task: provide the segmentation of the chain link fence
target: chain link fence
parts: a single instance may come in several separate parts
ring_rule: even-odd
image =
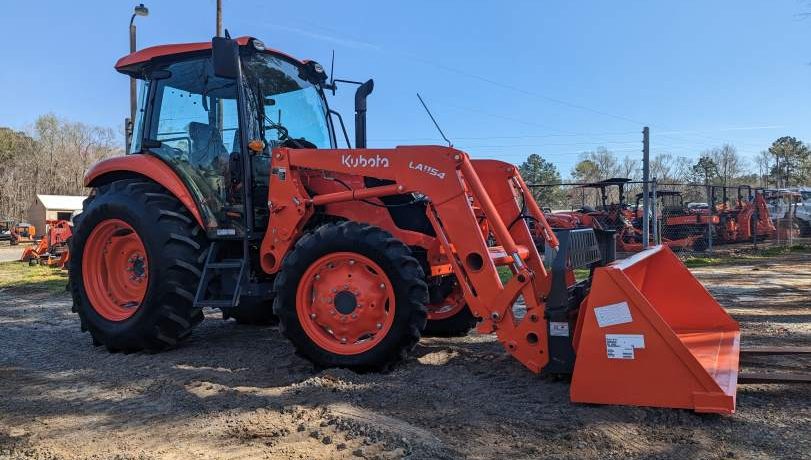
[[[721,186],[685,183],[666,183],[653,180],[647,183],[648,199],[647,207],[644,197],[645,182],[616,178],[587,183],[530,184],[533,194],[553,228],[576,228],[589,227],[614,230],[617,236],[617,252],[629,254],[645,248],[645,217],[647,213],[649,233],[646,245],[664,244],[683,256],[705,256],[714,252],[758,249],[811,243],[811,202],[807,207],[803,202],[800,193],[787,190],[770,190],[747,185]]]

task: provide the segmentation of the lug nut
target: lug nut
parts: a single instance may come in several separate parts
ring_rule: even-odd
[[[348,263],[350,265],[354,265],[355,263],[355,261],[353,260],[349,260]]]
[[[348,338],[345,337],[341,338],[341,343],[345,343],[343,344],[347,343],[347,339]]]
[[[357,314],[352,314],[351,317],[353,319],[357,319]]]
[[[311,313],[310,316],[311,319],[315,319],[316,318],[316,314],[315,313]]]
[[[383,326],[382,323],[377,323],[376,325],[377,329],[382,329]]]
[[[386,289],[384,288],[386,287],[384,283],[382,283],[378,286],[382,289]]]

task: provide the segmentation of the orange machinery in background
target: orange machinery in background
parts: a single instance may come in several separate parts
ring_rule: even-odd
[[[31,264],[38,263],[44,265],[65,268],[70,256],[69,245],[69,240],[72,235],[72,231],[70,223],[65,220],[50,220],[46,222],[46,232],[44,237],[38,241],[36,245],[25,247],[19,260]]]

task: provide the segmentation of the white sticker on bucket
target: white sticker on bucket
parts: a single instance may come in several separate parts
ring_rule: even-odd
[[[606,350],[608,359],[635,359],[634,349],[645,349],[644,336],[640,334],[606,334]]]
[[[628,303],[623,301],[619,303],[594,308],[595,315],[599,326],[604,327],[633,322]]]
[[[610,359],[635,359],[634,353],[634,349],[631,347],[607,347],[607,357]]]
[[[569,324],[566,322],[550,322],[550,336],[556,336],[569,337]]]
[[[607,346],[621,346],[641,349],[645,349],[644,335],[640,334],[606,334],[606,342]]]

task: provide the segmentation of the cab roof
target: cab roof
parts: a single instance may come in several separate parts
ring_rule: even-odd
[[[627,183],[633,181],[628,178],[610,178],[596,182],[582,184],[581,187],[586,188],[599,188],[611,186],[616,185],[623,185]]]
[[[200,52],[211,49],[211,41],[190,43],[171,44],[148,47],[127,55],[119,59],[115,65],[115,69],[120,72],[135,77],[140,76],[144,68],[150,63],[156,60],[167,57]],[[264,52],[279,55],[297,63],[307,63],[283,52],[265,47]],[[243,36],[236,39],[239,46],[248,46],[256,38],[248,36]]]

